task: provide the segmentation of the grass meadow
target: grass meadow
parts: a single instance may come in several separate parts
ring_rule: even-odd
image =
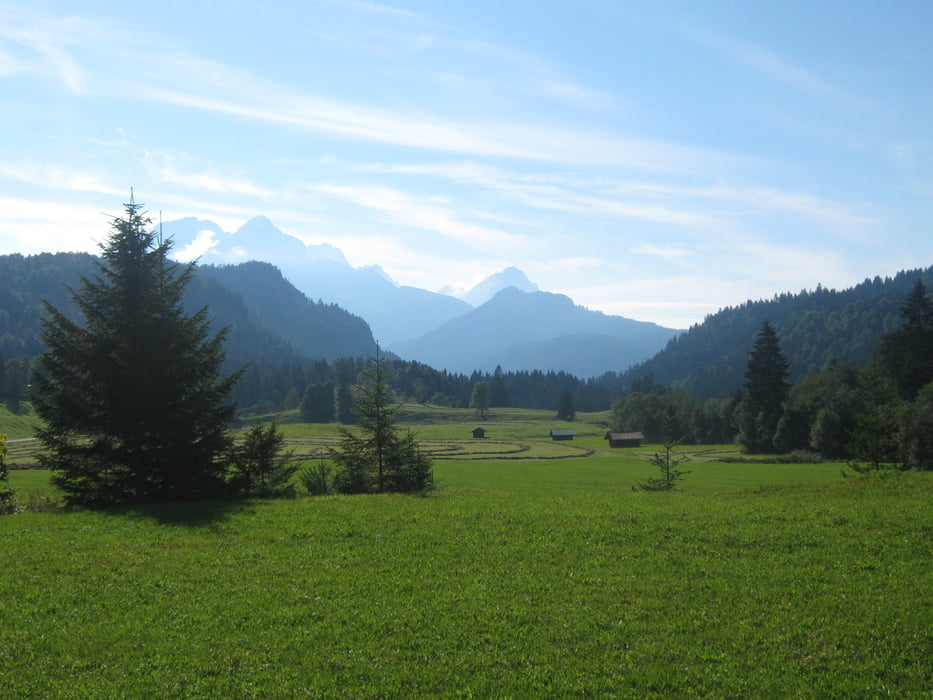
[[[49,510],[0,517],[0,594],[5,611],[0,639],[0,697],[410,698],[415,697],[821,698],[931,697],[933,670],[933,475],[912,473],[870,478],[841,478],[839,464],[791,465],[726,463],[733,446],[682,448],[690,472],[678,493],[636,493],[630,487],[653,473],[651,447],[610,451],[603,440],[605,415],[581,416],[573,442],[555,444],[546,435],[557,424],[548,413],[497,411],[484,422],[463,411],[407,409],[402,415],[435,458],[436,490],[428,495],[345,496],[153,506],[108,512]],[[336,427],[287,423],[281,423],[297,456],[313,463],[336,436]],[[13,470],[10,481],[20,493],[44,504],[56,497],[43,470]],[[470,429],[485,426],[489,439],[471,440]]]

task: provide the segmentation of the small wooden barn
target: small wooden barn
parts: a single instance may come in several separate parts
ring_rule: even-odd
[[[473,438],[485,438],[485,433],[486,433],[485,429],[481,427],[477,427],[472,430],[472,434]]]
[[[550,436],[552,440],[556,441],[565,440],[572,440],[575,436],[575,430],[571,429],[552,429],[550,432]]]
[[[640,447],[645,438],[642,432],[610,432],[606,433],[605,437],[609,442],[609,448]]]

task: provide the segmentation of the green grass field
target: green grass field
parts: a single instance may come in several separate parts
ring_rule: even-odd
[[[36,512],[0,517],[0,591],[6,612],[0,642],[0,697],[342,697],[716,697],[930,697],[933,676],[933,475],[911,473],[882,478],[841,478],[839,464],[791,465],[718,463],[731,447],[684,448],[690,473],[678,493],[635,493],[630,486],[652,473],[651,448],[608,450],[600,416],[582,416],[573,443],[552,443],[546,434],[556,421],[515,411],[479,423],[466,412],[428,418],[411,408],[411,424],[434,455],[438,490],[426,496],[388,495],[155,506],[115,512]],[[297,453],[311,455],[334,439],[334,426],[282,425]],[[49,493],[46,472],[16,470],[10,480],[21,493]],[[479,424],[488,429],[489,440],[471,440],[468,432]]]

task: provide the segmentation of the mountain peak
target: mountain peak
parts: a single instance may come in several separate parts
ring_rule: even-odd
[[[538,286],[529,280],[525,273],[515,267],[510,266],[498,273],[492,275],[474,287],[462,296],[463,300],[475,307],[481,305],[503,290],[511,287],[523,292],[534,292],[539,291]]]

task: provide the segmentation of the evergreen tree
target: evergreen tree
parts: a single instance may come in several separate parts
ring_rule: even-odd
[[[485,418],[487,414],[490,404],[490,397],[489,386],[486,381],[479,381],[474,386],[470,402],[470,407],[475,409],[479,414],[481,418]]]
[[[300,404],[300,395],[297,386],[293,385],[288,388],[283,404],[283,409],[287,411],[299,408]]]
[[[377,354],[370,366],[363,370],[361,383],[357,388],[358,397],[354,405],[358,420],[358,428],[355,432],[341,427],[341,445],[330,453],[335,464],[334,488],[345,493],[355,493],[395,491],[410,492],[426,490],[433,484],[433,468],[430,460],[420,449],[411,433],[403,437],[399,435],[395,423],[395,414],[400,406],[390,404],[389,376],[385,359]]]
[[[662,441],[663,451],[656,453],[649,461],[658,468],[659,476],[647,479],[632,487],[633,491],[669,491],[677,489],[675,484],[691,472],[679,469],[679,465],[685,460],[680,457],[676,457],[674,451],[682,440],[673,438],[676,424],[674,409],[669,409],[663,419],[664,426],[663,431],[664,436]]]
[[[298,469],[299,463],[293,460],[294,450],[283,452],[285,441],[284,434],[272,423],[266,429],[257,423],[248,430],[241,443],[233,445],[229,451],[231,475],[229,482],[231,493],[236,496],[251,496],[265,498],[274,498],[294,495],[294,487],[292,477]]]
[[[557,414],[557,419],[568,421],[573,421],[575,417],[575,413],[573,397],[569,390],[561,390],[558,401]]]
[[[15,500],[15,493],[8,483],[8,468],[5,461],[6,453],[6,444],[7,436],[4,434],[0,434],[0,515],[13,513],[16,511]]]
[[[892,381],[876,364],[868,367],[861,373],[858,391],[860,404],[850,442],[850,451],[854,459],[848,465],[855,471],[866,472],[884,469],[899,469],[904,467],[900,452],[901,443],[899,432],[900,415],[903,409],[897,397],[897,390]]]
[[[774,437],[783,412],[783,408],[790,386],[787,380],[789,366],[781,350],[777,334],[767,319],[757,335],[749,357],[745,375],[745,398],[737,409],[741,443],[747,452],[768,452],[774,448]]]
[[[490,394],[489,403],[490,407],[507,407],[511,406],[511,401],[508,390],[504,373],[501,366],[497,365],[490,383]]]
[[[300,413],[302,421],[310,423],[329,423],[334,421],[336,404],[334,383],[330,381],[309,383],[305,391],[304,397],[300,406]]]
[[[881,354],[883,364],[895,381],[902,396],[911,400],[923,386],[933,381],[933,301],[927,295],[922,281],[918,280],[901,308],[902,326],[897,330],[882,337]]]
[[[66,318],[58,309],[47,303],[43,337],[47,350],[40,358],[33,385],[37,388],[35,406],[44,426],[36,432],[46,449],[40,464],[56,472],[52,482],[65,492],[68,502],[93,506],[159,500],[194,499],[219,495],[226,488],[224,455],[231,442],[226,432],[235,408],[227,398],[240,373],[222,376],[224,332],[211,335],[206,308],[186,316],[181,300],[193,268],[168,261],[171,243],[159,240],[138,205],[132,201],[125,206],[125,218],[115,218],[94,277],[82,277],[79,289],[69,292],[84,321],[83,326]]]
[[[332,365],[335,387],[333,400],[335,404],[334,412],[336,421],[342,424],[348,425],[356,423],[356,416],[353,411],[354,399],[351,387],[354,370],[352,361],[343,359],[334,360]]]
[[[3,391],[6,407],[11,413],[18,414],[22,412],[23,408],[22,403],[28,399],[29,371],[29,363],[28,358],[21,359],[11,359],[5,366],[2,377]]]
[[[903,450],[908,466],[913,469],[928,471],[933,470],[933,382],[925,385],[918,393],[915,399],[907,408],[905,412],[901,433],[903,444]]]

